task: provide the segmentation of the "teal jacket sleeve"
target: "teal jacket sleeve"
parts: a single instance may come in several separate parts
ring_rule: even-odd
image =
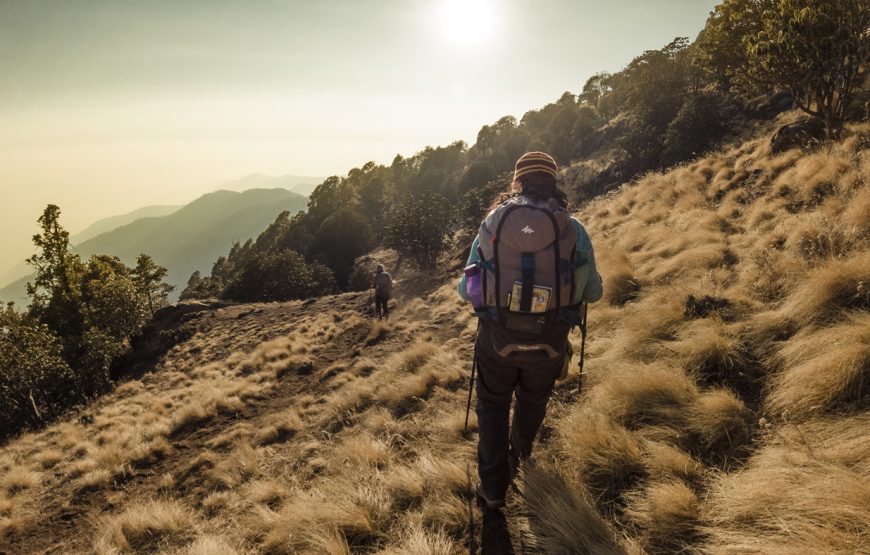
[[[571,222],[576,232],[575,260],[587,260],[585,264],[575,270],[575,290],[573,303],[591,303],[600,299],[603,294],[603,286],[600,275],[597,270],[593,247],[588,234],[583,225],[576,219],[572,217]]]
[[[478,251],[479,243],[479,236],[476,236],[471,246],[468,260],[465,267],[477,263],[480,259]],[[466,277],[464,272],[457,286],[458,294],[466,301],[470,301],[466,291]]]

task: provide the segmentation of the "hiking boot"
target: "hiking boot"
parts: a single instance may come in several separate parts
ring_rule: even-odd
[[[482,483],[478,482],[476,489],[476,495],[486,504],[487,508],[495,510],[499,509],[505,506],[505,499],[494,499],[487,495],[483,489]]]

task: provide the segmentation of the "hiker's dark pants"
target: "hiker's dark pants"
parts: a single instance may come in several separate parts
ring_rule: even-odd
[[[547,405],[563,363],[563,357],[531,361],[515,362],[500,357],[494,350],[486,326],[481,326],[477,340],[478,373],[476,382],[477,402],[476,409],[479,428],[478,455],[478,472],[484,490],[491,498],[503,500],[512,478],[510,465],[530,456],[534,438],[545,416]],[[513,420],[509,428],[509,413],[514,392],[516,393]]]
[[[385,318],[389,316],[389,307],[388,305],[389,297],[377,295],[375,295],[375,312],[378,318],[382,316]]]

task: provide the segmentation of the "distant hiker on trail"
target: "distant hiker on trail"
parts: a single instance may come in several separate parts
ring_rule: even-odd
[[[479,370],[475,384],[477,395],[476,411],[479,425],[477,494],[491,510],[503,507],[506,493],[520,463],[530,457],[534,438],[543,420],[556,379],[566,370],[570,357],[569,331],[585,317],[585,303],[597,301],[604,294],[601,279],[597,271],[592,244],[584,226],[568,213],[566,195],[557,187],[558,169],[554,159],[541,151],[523,154],[516,163],[511,197],[492,210],[482,223],[478,235],[472,244],[465,272],[459,283],[459,294],[472,304],[479,319],[474,361]],[[512,422],[509,426],[509,415],[514,391],[517,395]]]
[[[388,302],[391,296],[393,282],[389,273],[385,271],[383,265],[378,264],[370,286],[374,291],[375,313],[378,318],[389,318],[389,306]]]

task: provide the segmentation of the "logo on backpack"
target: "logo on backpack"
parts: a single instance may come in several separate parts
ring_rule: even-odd
[[[527,225],[522,229],[521,230],[522,232],[527,234],[531,234],[535,232],[534,229],[533,229]]]

